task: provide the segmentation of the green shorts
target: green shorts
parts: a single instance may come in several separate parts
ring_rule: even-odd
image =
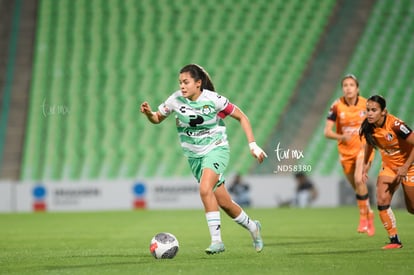
[[[199,158],[188,158],[188,161],[193,174],[196,178],[199,184],[201,179],[202,173],[204,168],[208,168],[212,169],[215,173],[219,175],[219,179],[214,187],[214,191],[218,187],[224,183],[225,179],[223,175],[226,169],[229,162],[230,156],[230,152],[229,148],[224,146],[219,147],[215,148],[208,153],[204,156]]]

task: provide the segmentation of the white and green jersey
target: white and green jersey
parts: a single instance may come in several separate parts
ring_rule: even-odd
[[[194,101],[184,98],[180,90],[176,91],[163,103],[158,108],[159,112],[164,116],[169,116],[173,111],[176,114],[177,128],[179,139],[185,155],[188,157],[199,157],[203,156],[216,147],[221,146],[228,146],[228,142],[226,133],[226,129],[222,120],[226,116],[231,114],[234,110],[235,106],[228,101],[228,99],[212,91],[204,89],[198,99]]]

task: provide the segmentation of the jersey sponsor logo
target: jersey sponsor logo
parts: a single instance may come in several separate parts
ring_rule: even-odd
[[[342,133],[346,133],[350,135],[354,135],[359,134],[360,127],[355,127],[345,126],[340,129],[342,129]]]
[[[204,130],[196,132],[188,130],[187,129],[186,134],[189,136],[198,136],[209,135],[210,133],[210,131],[208,130]]]
[[[204,122],[204,118],[202,116],[198,115],[191,115],[189,116],[190,118],[189,125],[192,127],[196,127],[198,125],[202,124]]]
[[[179,107],[179,109],[181,113],[186,113],[186,111],[189,111],[193,109],[187,106],[183,105]]]
[[[400,152],[400,149],[389,149],[385,148],[387,149],[383,149],[384,153],[387,155],[391,156],[396,154]]]

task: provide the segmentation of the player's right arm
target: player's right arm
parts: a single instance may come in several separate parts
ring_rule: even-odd
[[[325,124],[324,133],[325,137],[330,139],[334,139],[342,142],[345,141],[349,140],[351,138],[349,134],[343,133],[345,134],[340,134],[335,131],[334,130],[335,123],[337,118],[337,110],[336,101],[331,107]]]
[[[333,139],[343,142],[348,140],[352,137],[351,136],[345,133],[346,134],[340,134],[334,131],[333,128],[334,128],[335,122],[327,118],[324,130],[324,134],[326,138]]]
[[[339,140],[341,137],[341,135],[335,132],[334,133],[333,127],[334,129],[335,122],[329,119],[327,119],[325,124],[324,133],[325,137],[331,139],[335,139]]]
[[[140,107],[140,111],[145,115],[150,122],[154,124],[158,124],[162,122],[166,117],[162,115],[159,111],[155,112],[153,112],[148,102],[143,102]]]
[[[373,146],[367,143],[365,143],[364,148],[364,157],[362,175],[362,181],[366,183],[368,180],[368,172],[370,168],[371,164],[371,157],[373,150]]]

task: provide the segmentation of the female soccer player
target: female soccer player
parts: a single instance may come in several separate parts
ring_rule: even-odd
[[[208,254],[220,253],[225,250],[220,231],[221,223],[219,206],[236,222],[248,230],[253,238],[253,245],[258,253],[263,249],[263,243],[260,232],[261,228],[259,221],[252,221],[240,206],[234,202],[225,187],[223,174],[229,162],[229,146],[226,134],[226,129],[222,120],[227,116],[238,120],[247,138],[251,154],[261,163],[267,155],[256,143],[250,122],[245,114],[225,97],[216,93],[209,75],[200,65],[190,64],[183,67],[180,71],[179,78],[180,90],[176,91],[163,103],[158,107],[158,111],[154,112],[146,101],[141,104],[141,111],[151,123],[158,124],[175,111],[177,129],[180,142],[193,174],[199,183],[199,192],[204,207],[211,238],[211,245],[204,251]]]
[[[356,198],[359,209],[360,217],[359,225],[357,229],[358,233],[366,233],[370,236],[373,236],[375,232],[373,212],[370,207],[367,184],[362,180],[363,158],[363,145],[364,141],[360,139],[358,133],[362,122],[366,116],[366,99],[359,95],[359,83],[357,79],[354,75],[349,74],[342,79],[341,84],[343,92],[343,96],[336,100],[331,107],[326,122],[324,133],[325,137],[332,139],[336,139],[338,143],[338,149],[343,170],[346,177],[356,193]],[[333,131],[334,126],[336,126],[336,132]]]
[[[374,148],[379,149],[382,159],[382,166],[377,179],[377,204],[380,218],[390,238],[390,243],[383,247],[383,249],[390,249],[401,248],[402,244],[397,233],[396,220],[393,212],[390,206],[393,195],[401,183],[404,191],[406,207],[409,213],[414,214],[414,152],[413,148],[414,142],[414,135],[412,130],[402,121],[396,117],[387,113],[386,106],[386,100],[381,96],[375,95],[368,98],[366,106],[367,112],[367,117],[363,122],[360,131],[360,136],[364,136],[367,142],[365,149],[363,176],[364,182],[369,178],[367,177],[369,162],[369,156]]]

